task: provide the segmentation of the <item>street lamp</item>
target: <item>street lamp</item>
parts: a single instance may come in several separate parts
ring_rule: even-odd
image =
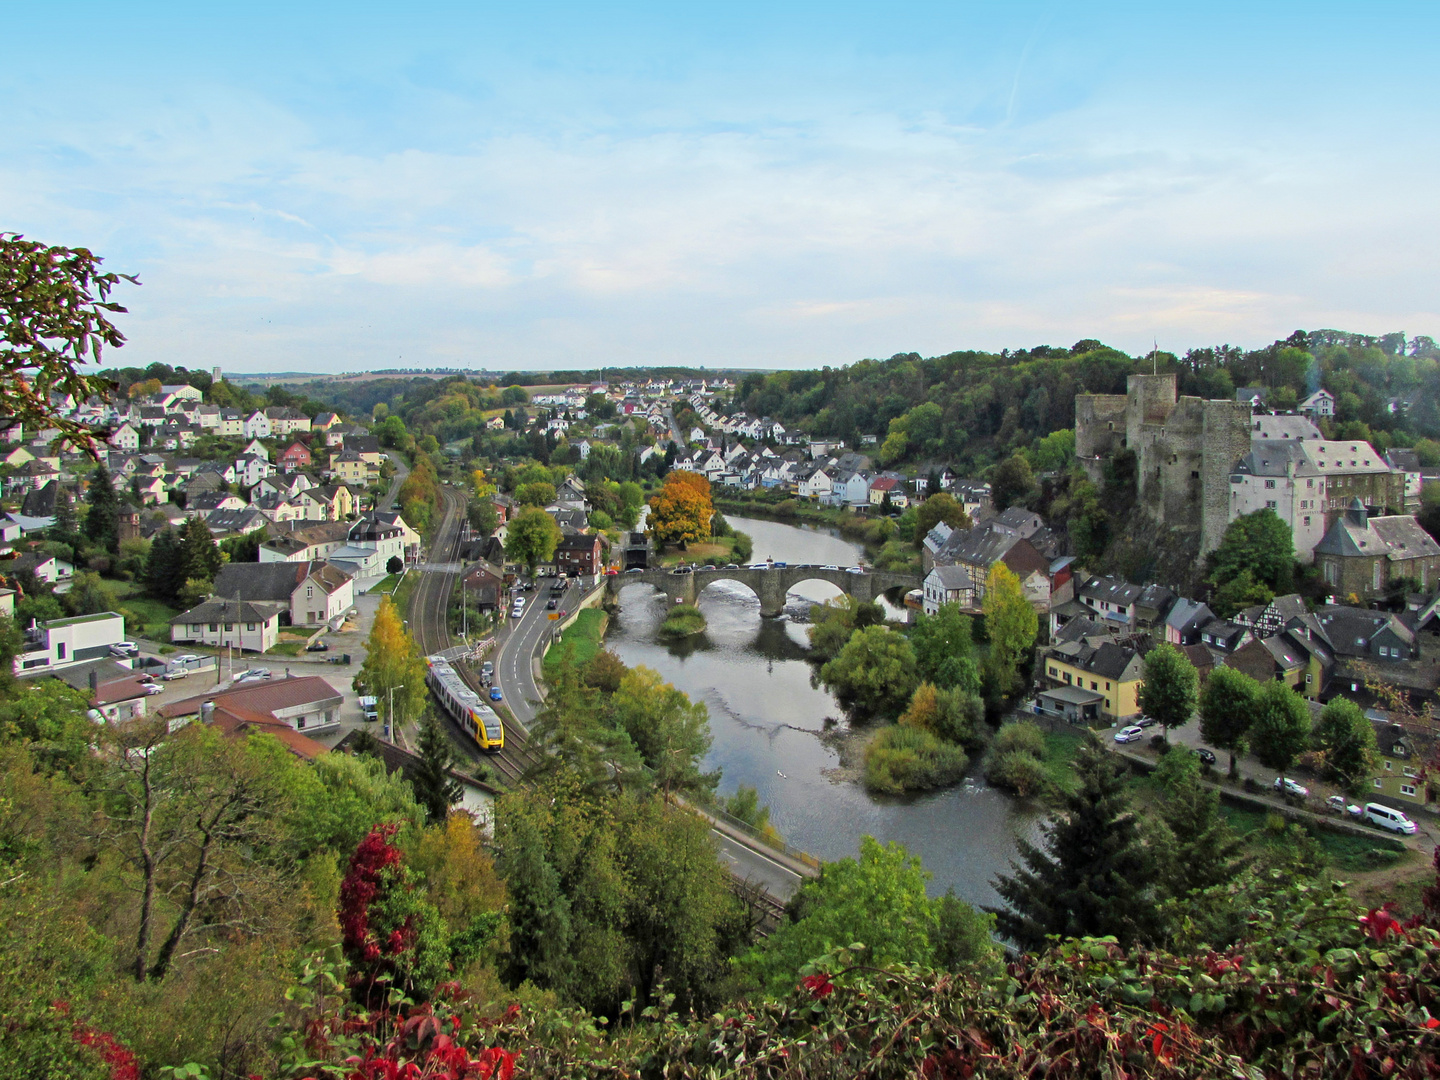
[[[397,687],[393,686],[389,688],[388,693],[386,736],[390,741],[394,742],[394,724],[393,695],[396,689],[405,689],[405,685],[403,684]]]

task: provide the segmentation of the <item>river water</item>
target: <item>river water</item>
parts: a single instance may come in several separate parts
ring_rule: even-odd
[[[606,643],[627,665],[646,665],[709,708],[713,742],[705,767],[722,769],[721,795],[732,794],[740,784],[756,788],[776,827],[790,844],[828,860],[856,855],[861,835],[902,843],[933,874],[931,893],[949,890],[975,905],[998,902],[990,880],[1008,870],[1019,836],[1035,841],[1041,818],[1037,810],[985,785],[976,766],[963,784],[943,791],[901,798],[872,798],[858,782],[833,779],[825,774],[838,766],[838,755],[819,737],[828,724],[844,726],[844,714],[828,690],[812,685],[805,620],[809,605],[840,595],[831,584],[812,580],[793,589],[784,617],[762,620],[757,597],[738,582],[716,582],[704,590],[698,603],[708,622],[707,632],[679,643],[662,643],[655,634],[666,610],[663,596],[644,584],[622,589],[618,616],[611,622]],[[730,516],[730,524],[754,538],[754,561],[854,565],[863,549],[829,531]]]

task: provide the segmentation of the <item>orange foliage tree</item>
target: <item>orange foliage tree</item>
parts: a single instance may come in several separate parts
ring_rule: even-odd
[[[710,525],[713,514],[709,482],[704,476],[686,471],[675,471],[668,475],[660,492],[649,500],[648,529],[657,544],[673,544],[683,549],[690,543],[702,540],[710,535]]]

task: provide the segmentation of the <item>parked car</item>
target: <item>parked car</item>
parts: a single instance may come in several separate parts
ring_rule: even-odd
[[[1288,796],[1304,798],[1310,794],[1308,788],[1288,778],[1282,777],[1277,777],[1273,786],[1276,791]]]
[[[683,564],[671,570],[671,574],[692,574],[695,567]]]
[[[639,573],[645,572],[645,568],[639,567],[633,567],[628,569],[624,572],[628,574]]]
[[[1135,725],[1141,728],[1147,728],[1155,725],[1158,722],[1153,718],[1142,715],[1136,720]]]
[[[493,662],[486,660],[481,667],[481,674],[485,676],[491,676],[494,672],[494,666]]]
[[[754,570],[766,570],[770,568],[770,564],[762,562],[758,563],[753,563],[748,565],[745,569]]]
[[[501,690],[498,686],[491,686],[489,694],[489,700],[496,702],[500,702],[504,699]]]
[[[820,567],[820,569],[828,571],[840,571],[840,566],[832,564],[828,564]]]
[[[171,663],[178,665],[186,665],[199,662],[203,659],[201,656],[194,654],[183,654],[172,659]]]
[[[1206,766],[1215,766],[1217,758],[1213,751],[1203,748],[1198,748],[1193,751],[1196,757]]]
[[[1356,804],[1350,804],[1340,795],[1335,795],[1327,799],[1327,807],[1337,813],[1357,818],[1363,818],[1364,810]]]
[[[787,568],[788,563],[783,561],[776,561],[772,564],[774,568]]]
[[[1124,744],[1139,741],[1143,736],[1143,729],[1135,725],[1131,725],[1124,728],[1117,732],[1114,737],[1115,742]]]
[[[1385,829],[1406,835],[1414,835],[1417,831],[1417,825],[1402,812],[1382,804],[1367,803],[1364,809],[1364,820]]]
[[[173,668],[165,672],[163,679],[167,681],[172,681],[187,677],[190,673],[188,669],[181,667],[179,668]]]
[[[124,657],[133,657],[139,654],[139,647],[135,642],[125,641],[112,644],[109,648],[113,655]]]
[[[865,570],[863,567],[855,566],[845,568],[847,573],[856,574],[864,574]]]
[[[731,563],[725,565],[724,569],[730,570],[731,569],[740,569],[739,564]]]
[[[322,640],[314,642],[307,646],[306,652],[324,652],[329,650],[330,646]]]
[[[379,705],[378,698],[373,696],[360,696],[359,703],[363,717],[366,722],[374,722],[378,720],[379,712]]]
[[[613,576],[618,575],[619,571],[616,567],[608,567],[604,572],[605,576]]]
[[[160,685],[152,683],[146,683],[143,687],[146,694],[151,696],[163,693],[164,687]]]

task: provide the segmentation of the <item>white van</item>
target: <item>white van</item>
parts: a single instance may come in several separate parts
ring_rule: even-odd
[[[1407,835],[1414,835],[1418,826],[1401,812],[1390,807],[1375,803],[1367,803],[1364,812],[1364,819],[1382,828]]]

